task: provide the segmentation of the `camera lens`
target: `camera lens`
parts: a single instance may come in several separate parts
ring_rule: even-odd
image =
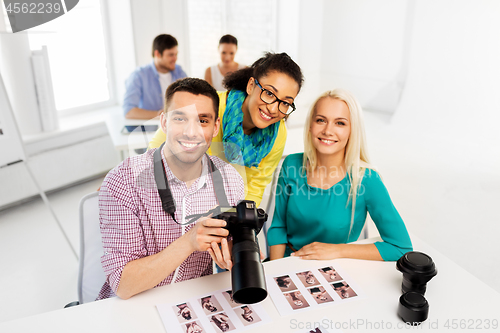
[[[240,240],[233,242],[233,267],[231,271],[233,298],[236,302],[244,304],[252,304],[257,303],[265,299],[268,295],[266,287],[264,270],[260,260],[260,250],[255,240]],[[254,231],[248,228],[246,236],[251,237]],[[233,237],[240,237],[245,228],[241,228],[239,233]]]
[[[397,269],[403,273],[402,291],[403,293],[412,292],[417,292],[424,296],[426,289],[426,285],[428,281],[434,277],[437,273],[434,262],[430,256],[420,252],[413,251],[405,253],[397,262]]]
[[[428,318],[429,306],[428,302],[422,294],[414,292],[403,293],[399,300],[398,311],[398,316],[401,317],[404,322],[412,324],[412,326],[418,325],[424,321]]]

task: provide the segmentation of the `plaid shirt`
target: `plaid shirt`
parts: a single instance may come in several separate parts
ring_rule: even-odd
[[[107,279],[101,290],[97,299],[107,298],[115,295],[119,285],[123,268],[128,262],[158,253],[193,227],[195,223],[184,226],[175,223],[170,215],[163,211],[154,176],[153,156],[155,148],[141,155],[128,158],[108,173],[102,184],[99,195],[100,223],[104,252],[101,261]],[[170,171],[162,150],[162,157],[171,191],[176,205],[175,219],[180,222],[187,216],[206,212],[217,205],[212,179],[208,172],[206,157],[202,158],[203,163],[202,174],[189,188]],[[212,274],[212,260],[208,252],[195,251],[173,272],[156,286],[169,284]],[[224,182],[224,187],[229,204],[235,206],[239,200],[244,199],[244,186],[242,178],[234,168],[217,157],[209,157],[221,172]]]

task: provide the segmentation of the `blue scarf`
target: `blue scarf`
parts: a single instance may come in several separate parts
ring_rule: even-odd
[[[226,158],[229,162],[248,167],[258,167],[262,159],[269,154],[273,146],[278,133],[280,123],[277,122],[263,129],[256,129],[249,135],[244,134],[242,125],[243,119],[242,104],[248,94],[238,90],[231,90],[228,94],[227,102],[222,122],[223,134],[223,142]]]

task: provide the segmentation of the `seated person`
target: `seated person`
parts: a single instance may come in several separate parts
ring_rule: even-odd
[[[234,61],[235,55],[237,51],[237,41],[236,37],[228,34],[221,37],[219,44],[218,49],[220,56],[221,61],[220,63],[207,68],[205,72],[205,80],[211,84],[217,91],[225,91],[226,89],[223,85],[223,80],[228,73],[234,72],[247,66],[245,66]]]
[[[126,90],[124,98],[123,107],[125,118],[134,119],[150,119],[160,115],[163,110],[163,104],[166,88],[173,82],[181,78],[188,77],[181,67],[182,66],[176,65],[178,50],[178,43],[176,39],[170,35],[163,34],[156,37],[153,42],[152,52],[153,60],[150,64],[141,67],[137,69],[130,75],[126,81]]]
[[[239,70],[226,77],[225,84],[229,92],[218,92],[220,101],[219,114],[221,121],[221,128],[208,153],[216,156],[236,166],[246,183],[246,200],[255,201],[258,207],[262,199],[266,186],[271,182],[273,173],[281,159],[286,141],[286,129],[284,118],[288,116],[295,110],[294,101],[302,85],[303,79],[300,67],[285,53],[277,54],[268,52],[264,57],[260,58],[250,67]],[[165,135],[160,128],[149,144],[149,148],[158,147],[165,141]]]
[[[412,250],[412,245],[404,223],[393,204],[381,178],[368,161],[363,120],[360,106],[353,96],[345,90],[335,89],[324,94],[317,99],[306,120],[304,142],[305,152],[287,156],[283,163],[276,190],[275,210],[270,228],[267,234],[271,260],[293,255],[305,259],[324,259],[349,258],[396,261],[405,253]],[[346,244],[357,240],[365,223],[367,211],[380,232],[382,241],[371,244]]]
[[[100,222],[104,253],[101,260],[106,277],[106,281],[97,299],[106,298],[115,295],[125,299],[151,288],[212,274],[213,259],[223,269],[230,269],[232,265],[226,237],[229,232],[224,228],[226,221],[208,218],[189,224],[188,214],[203,214],[217,205],[212,171],[217,168],[221,175],[228,203],[233,206],[245,196],[243,180],[232,166],[215,157],[209,157],[206,153],[221,124],[217,113],[219,101],[216,91],[204,79],[186,78],[175,82],[167,89],[165,109],[160,118],[161,127],[167,134],[166,141],[161,150],[153,149],[141,155],[128,158],[108,173],[99,192]],[[154,160],[160,161],[156,166],[164,169],[175,205],[175,212],[170,215],[163,210],[154,172],[155,166]]]

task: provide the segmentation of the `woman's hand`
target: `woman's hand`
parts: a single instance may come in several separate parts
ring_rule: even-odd
[[[332,244],[326,243],[314,242],[303,247],[298,251],[291,254],[293,256],[309,260],[313,259],[324,260],[342,258],[346,258],[370,260],[383,260],[375,244]]]
[[[342,245],[340,244],[333,244],[314,242],[313,243],[306,245],[299,250],[291,254],[292,256],[302,258],[300,259],[313,260],[311,259],[324,260],[341,258],[340,249]]]

